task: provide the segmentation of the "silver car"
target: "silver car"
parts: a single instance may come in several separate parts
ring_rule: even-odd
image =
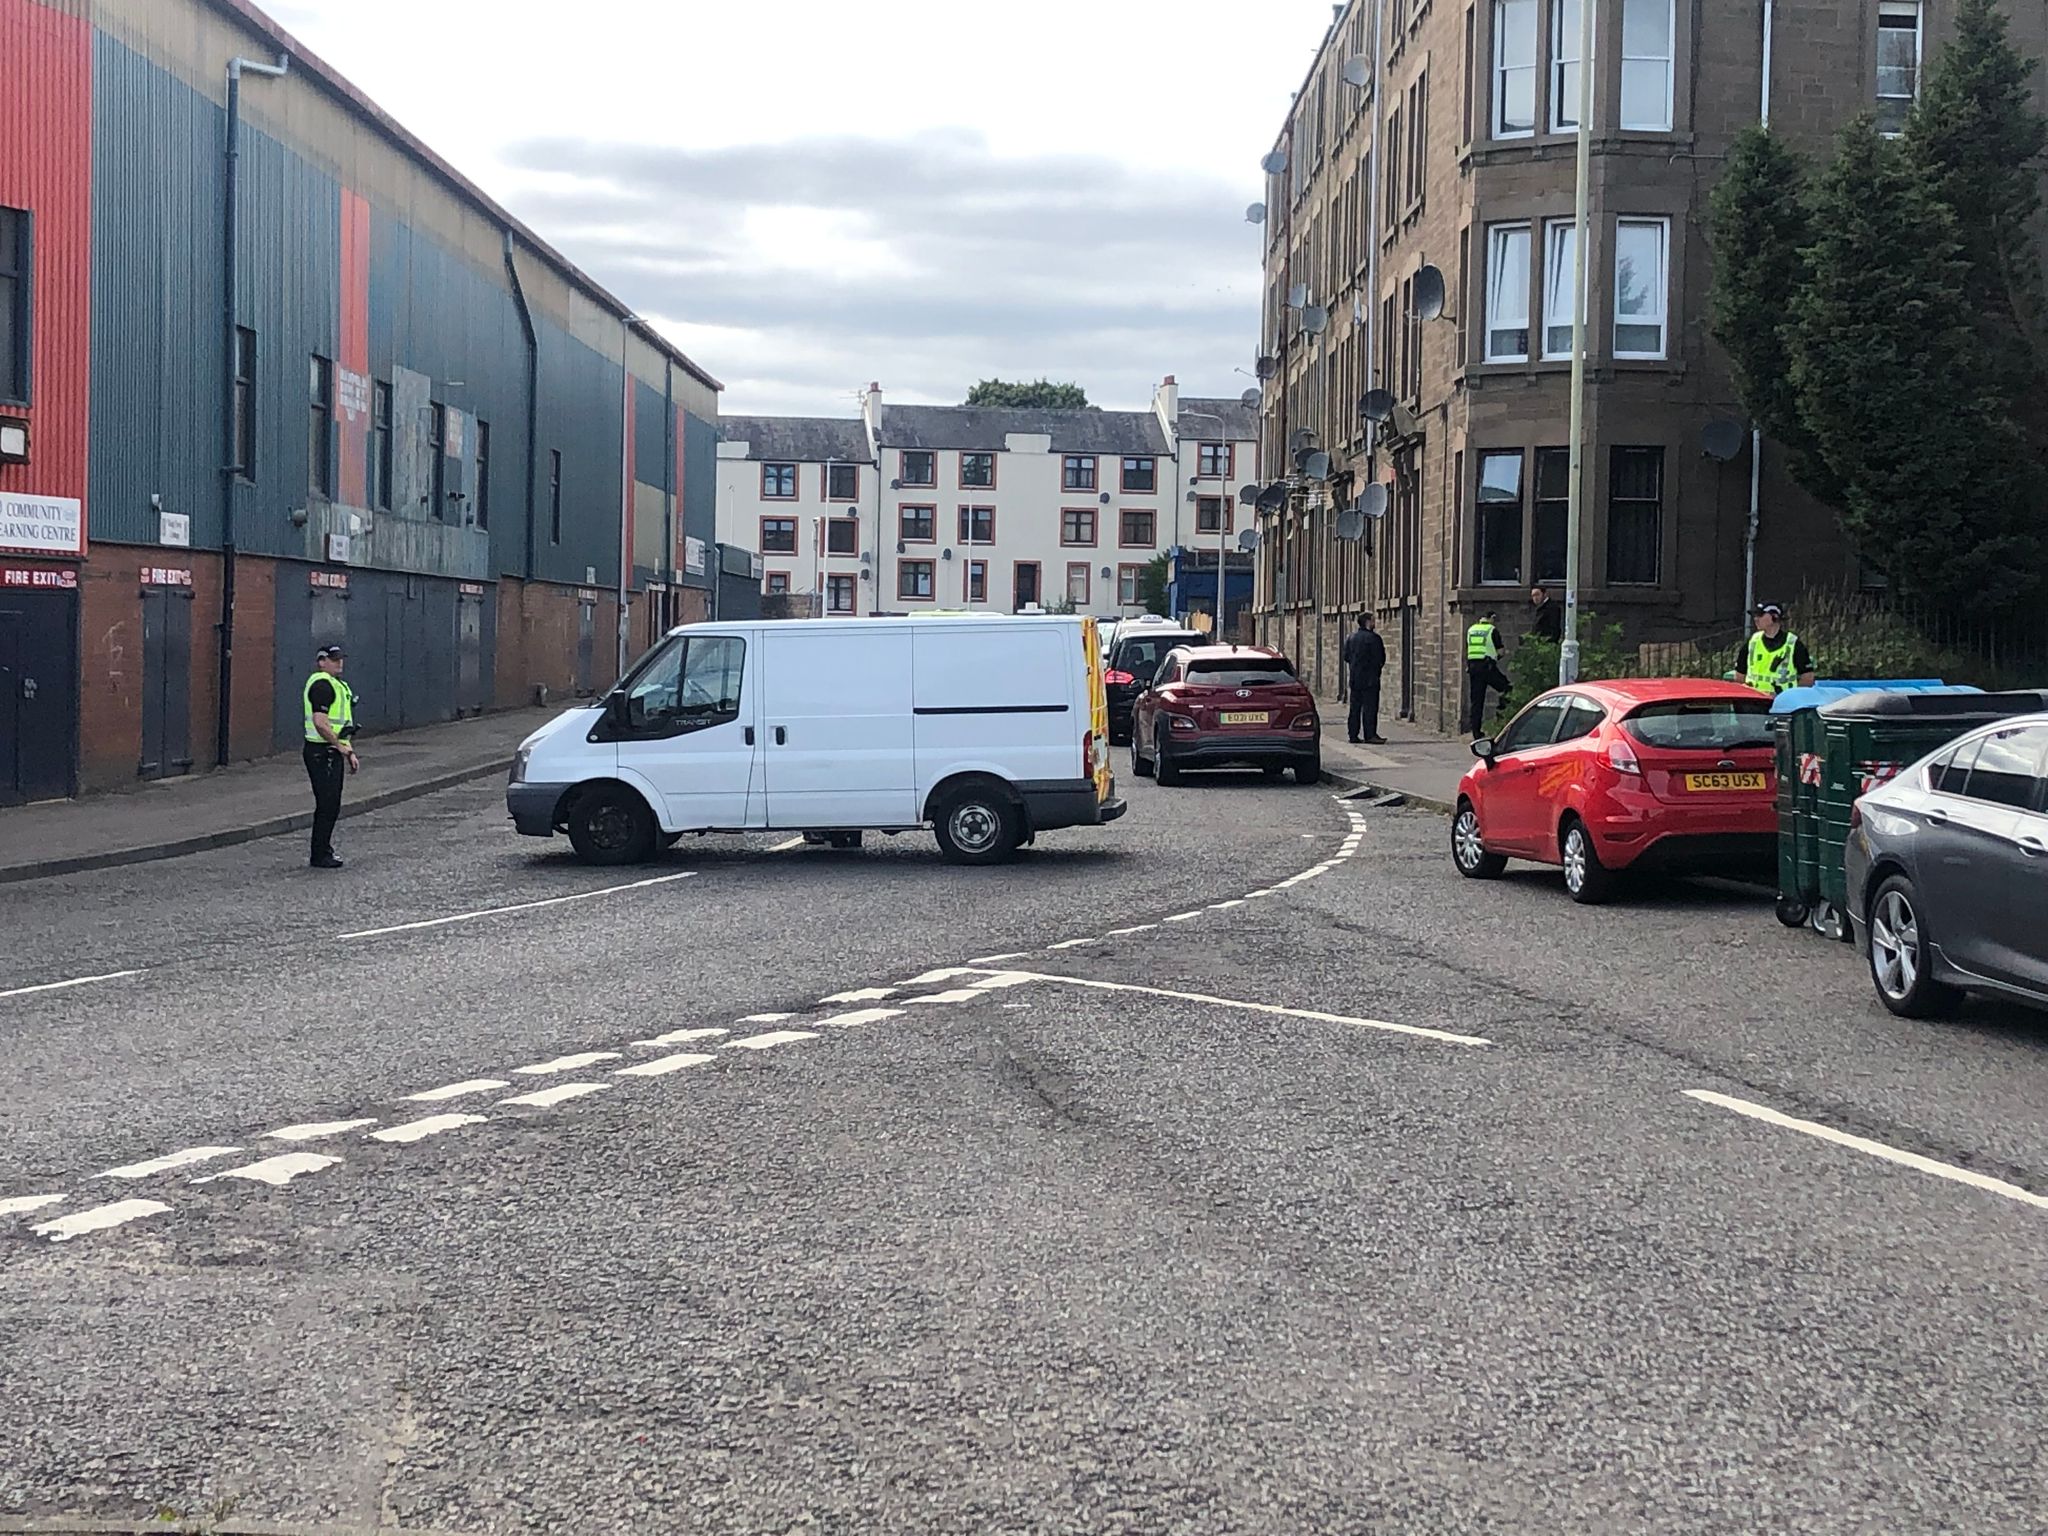
[[[2028,715],[1972,731],[1858,800],[1844,856],[1850,915],[1858,948],[1867,955],[1879,998],[1893,1013],[1908,1017],[1932,1017],[1952,1008],[1963,991],[1981,991],[2048,1008],[2048,715]]]

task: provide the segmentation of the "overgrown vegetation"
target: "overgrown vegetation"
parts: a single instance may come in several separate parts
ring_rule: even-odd
[[[1057,383],[1043,378],[1033,382],[1009,381],[991,378],[978,382],[969,392],[964,404],[971,407],[992,407],[1079,410],[1092,408],[1082,387],[1074,382]]]

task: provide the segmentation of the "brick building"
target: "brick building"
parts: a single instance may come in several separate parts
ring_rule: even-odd
[[[1337,640],[1361,606],[1377,610],[1391,657],[1385,692],[1393,707],[1436,729],[1456,725],[1463,691],[1463,630],[1493,608],[1511,635],[1523,625],[1529,586],[1564,584],[1579,0],[1353,0],[1339,11],[1275,144],[1268,194],[1261,370],[1270,374],[1262,427],[1272,463],[1307,445],[1329,452],[1333,476],[1320,492],[1304,487],[1262,524],[1260,625],[1335,692]],[[1643,641],[1734,637],[1742,625],[1753,466],[1747,425],[1708,325],[1707,199],[1733,139],[1769,106],[1771,126],[1816,153],[1857,112],[1900,124],[1948,20],[1940,0],[1593,0],[1595,5],[1581,603]],[[1855,574],[1831,516],[1795,488],[1768,441],[1756,466],[1757,589],[1770,594]],[[1357,543],[1338,540],[1336,514],[1376,481],[1388,487],[1387,511]],[[2038,5],[2013,8],[2013,41],[2035,55],[2048,43],[2048,17]],[[1442,273],[1447,299],[1440,317],[1424,319],[1415,293],[1427,267]],[[1395,397],[1393,415],[1375,430],[1359,405],[1377,387]],[[1329,316],[1320,334],[1304,321],[1316,309]]]

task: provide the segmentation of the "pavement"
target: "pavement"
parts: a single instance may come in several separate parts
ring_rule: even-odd
[[[310,828],[310,791],[301,754],[295,751],[219,770],[141,784],[128,791],[0,809],[0,884],[169,858]],[[361,772],[347,782],[342,813],[345,819],[507,770],[518,743],[560,710],[526,709],[360,739]]]
[[[1458,783],[1474,761],[1466,738],[1446,738],[1399,719],[1382,719],[1379,732],[1387,739],[1383,745],[1350,745],[1345,738],[1344,705],[1327,701],[1324,708],[1323,761],[1326,774],[1341,786],[1401,794],[1414,807],[1449,814],[1454,805]]]
[[[360,817],[346,827],[347,871],[317,879],[282,841],[0,888],[0,926],[37,940],[0,949],[0,1529],[133,1527],[166,1510],[218,1527],[480,1532],[787,1531],[1645,1533],[2039,1532],[2048,1484],[2038,1446],[2048,1343],[2032,1309],[2048,1241],[2048,1029],[2040,1016],[1978,1004],[1948,1025],[1898,1021],[1878,1006],[1852,949],[1777,927],[1767,899],[1709,883],[1645,883],[1602,909],[1573,905],[1552,870],[1461,880],[1434,816],[1242,775],[1200,774],[1174,790],[1135,782],[1122,822],[1050,835],[1012,867],[955,869],[920,835],[839,853],[775,836],[690,839],[643,868],[598,871],[506,828],[499,786],[470,783]]]

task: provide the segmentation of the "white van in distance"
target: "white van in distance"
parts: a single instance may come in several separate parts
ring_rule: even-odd
[[[688,832],[787,831],[851,846],[865,830],[898,832],[930,825],[947,860],[976,864],[1005,861],[1042,831],[1112,822],[1125,812],[1108,766],[1108,718],[1099,635],[1092,618],[971,616],[698,623],[671,630],[600,703],[568,711],[530,736],[518,750],[507,791],[508,809],[519,833],[543,837],[564,829],[583,860],[603,864],[636,863]]]

